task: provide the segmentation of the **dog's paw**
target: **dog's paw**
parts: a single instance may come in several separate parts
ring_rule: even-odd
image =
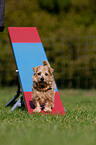
[[[53,112],[52,111],[51,108],[46,108],[45,107],[44,112],[49,113]]]
[[[54,108],[54,104],[52,104],[51,108]]]
[[[41,109],[39,108],[35,108],[33,111],[33,113],[40,113],[41,111]]]

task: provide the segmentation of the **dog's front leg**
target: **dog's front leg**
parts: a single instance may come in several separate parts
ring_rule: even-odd
[[[38,101],[36,101],[35,104],[35,110],[34,108],[33,113],[37,113],[41,112],[41,107]]]
[[[52,111],[51,107],[51,103],[50,100],[47,100],[45,104],[44,112],[48,112],[51,113]]]

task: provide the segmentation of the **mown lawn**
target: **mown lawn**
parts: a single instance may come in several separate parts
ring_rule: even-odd
[[[95,145],[96,143],[96,90],[73,90],[67,89],[63,90],[59,90],[60,95],[62,100],[62,102],[67,111],[65,116],[41,115],[39,114],[35,115],[31,114],[33,115],[28,114],[26,110],[17,108],[14,112],[9,113],[11,107],[9,107],[5,108],[4,106],[14,95],[16,91],[16,90],[15,86],[11,88],[0,88],[0,144],[3,145],[9,144],[12,145],[23,145],[35,144],[38,145],[56,145],[60,144],[71,145]]]

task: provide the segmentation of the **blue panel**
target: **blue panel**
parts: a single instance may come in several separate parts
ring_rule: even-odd
[[[44,50],[43,47],[42,43],[12,43],[13,49],[14,54],[17,66],[17,68],[19,72],[20,79],[22,86],[22,88],[24,92],[27,91],[29,92],[32,91],[32,87],[33,83],[32,80],[33,70],[32,68],[43,64],[43,60],[47,60],[48,61]],[[58,91],[57,88],[56,86],[56,91]]]

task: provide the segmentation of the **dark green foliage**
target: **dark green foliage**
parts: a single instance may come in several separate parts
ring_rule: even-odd
[[[16,67],[14,58],[12,52],[11,46],[9,42],[7,27],[9,26],[16,27],[37,27],[41,40],[43,44],[49,61],[52,66],[55,70],[54,73],[55,77],[58,87],[74,87],[91,88],[96,87],[96,0],[39,0],[20,0],[18,4],[16,0],[6,0],[5,19],[5,29],[3,33],[0,33],[0,84],[12,84],[16,79],[17,75],[15,71]],[[85,36],[90,36],[89,38]]]
[[[39,4],[40,4],[41,8],[46,9],[49,11],[54,11],[55,7],[54,4],[54,0],[38,0]]]
[[[62,10],[66,12],[68,12],[68,11],[70,8],[72,4],[71,0],[54,0],[55,6],[57,9],[57,11],[62,11]]]
[[[64,39],[60,41],[56,40],[56,43],[53,47],[52,43],[49,42],[50,46],[46,48],[47,55],[49,59],[50,64],[51,63],[55,70],[55,72],[54,72],[57,83],[59,87],[73,87],[89,88],[96,87],[96,55],[95,44],[94,46],[95,39],[93,39],[90,37],[84,37],[82,38],[74,38]],[[61,46],[61,48],[58,47]],[[51,47],[51,52],[50,50]]]
[[[71,0],[38,0],[39,3],[41,8],[44,9],[48,10],[50,12],[56,12],[57,13],[63,10],[67,12],[68,12],[68,11],[70,8],[71,4]]]

